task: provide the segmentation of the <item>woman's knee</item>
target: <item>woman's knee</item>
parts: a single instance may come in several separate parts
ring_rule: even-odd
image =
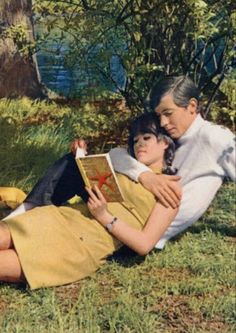
[[[0,250],[4,250],[11,249],[13,246],[12,238],[10,232],[9,227],[8,229],[8,225],[2,222],[0,224]]]
[[[0,281],[10,282],[17,283],[21,282],[25,282],[25,278],[23,272],[17,253],[12,249],[8,250],[2,251],[0,253]]]

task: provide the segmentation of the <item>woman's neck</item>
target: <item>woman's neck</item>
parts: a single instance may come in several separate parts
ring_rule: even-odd
[[[153,163],[152,163],[149,165],[148,166],[149,168],[154,169],[158,169],[162,170],[164,166],[164,165],[163,161],[157,161]]]

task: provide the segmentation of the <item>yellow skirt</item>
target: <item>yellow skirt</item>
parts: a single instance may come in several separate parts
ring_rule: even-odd
[[[27,281],[31,289],[68,284],[79,280],[89,275],[97,270],[101,265],[105,263],[107,257],[123,245],[108,233],[90,214],[85,204],[79,204],[76,209],[69,207],[63,207],[47,206],[35,208],[25,213],[0,223],[6,223],[10,230],[16,251],[19,257],[20,262]],[[141,229],[142,225],[135,215],[126,208],[120,204],[113,204],[108,208],[111,212],[136,228]]]

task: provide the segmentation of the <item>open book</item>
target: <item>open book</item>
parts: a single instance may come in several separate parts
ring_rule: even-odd
[[[110,154],[98,154],[96,155],[88,155],[83,157],[79,157],[76,154],[76,161],[84,181],[86,186],[90,188],[94,185],[97,185],[100,190],[104,196],[107,202],[120,202],[124,200],[122,194],[121,190],[116,177],[109,155]]]

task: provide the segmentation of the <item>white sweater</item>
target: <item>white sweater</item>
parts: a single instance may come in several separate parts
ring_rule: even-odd
[[[179,146],[176,152],[173,163],[173,167],[177,168],[181,179],[183,194],[179,211],[176,217],[157,244],[156,248],[162,249],[167,241],[197,221],[203,214],[209,206],[222,183],[224,177],[229,177],[232,181],[236,182],[235,166],[235,138],[232,132],[228,129],[204,120],[199,114],[192,125],[178,141]],[[110,151],[110,155],[113,164],[116,171],[125,174],[132,179],[136,181],[141,173],[149,169],[127,154],[126,149],[120,148],[115,148]]]

